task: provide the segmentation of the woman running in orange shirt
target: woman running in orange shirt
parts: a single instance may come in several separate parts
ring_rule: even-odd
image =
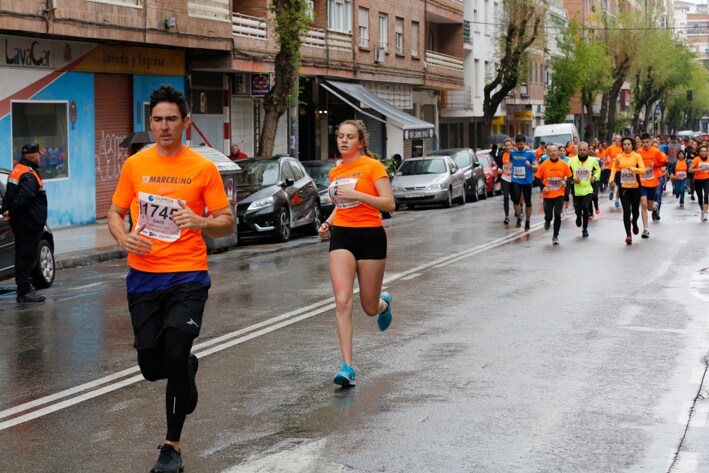
[[[378,315],[378,328],[384,332],[392,322],[391,295],[381,292],[387,253],[387,239],[382,223],[380,212],[393,212],[395,204],[387,172],[380,162],[372,158],[367,148],[367,138],[364,124],[358,120],[347,120],[339,125],[337,133],[337,145],[343,161],[330,171],[330,194],[336,209],[320,227],[319,234],[322,238],[330,240],[329,257],[330,271],[336,306],[336,324],[343,361],[342,367],[333,380],[337,385],[346,386],[355,385],[355,372],[352,366],[353,351],[352,346],[353,330],[352,315],[354,296],[354,280],[356,275],[359,284],[360,300],[364,312],[370,316]]]
[[[708,149],[706,145],[699,146],[699,155],[692,162],[689,172],[694,175],[694,190],[696,191],[701,213],[700,217],[702,222],[707,222],[707,213],[709,210],[709,168]]]
[[[637,235],[639,232],[637,222],[640,215],[640,186],[637,177],[645,172],[645,167],[642,157],[634,151],[635,148],[633,139],[629,137],[624,137],[621,141],[623,152],[616,155],[611,168],[610,185],[612,190],[615,185],[614,179],[616,172],[620,172],[620,186],[619,193],[623,209],[623,218],[627,237],[625,241],[627,245],[632,245],[631,226],[631,213],[632,215],[632,232]]]

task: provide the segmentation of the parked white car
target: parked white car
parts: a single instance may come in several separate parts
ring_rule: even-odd
[[[397,209],[403,204],[412,209],[419,205],[439,204],[447,208],[452,206],[453,200],[465,205],[466,200],[465,189],[465,177],[463,172],[449,156],[431,156],[429,157],[413,158],[405,160],[398,169],[392,181],[392,189]]]

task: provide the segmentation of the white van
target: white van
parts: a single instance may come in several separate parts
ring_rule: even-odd
[[[534,142],[533,149],[537,149],[539,146],[541,141],[543,141],[547,144],[555,144],[565,146],[569,142],[573,142],[573,138],[579,138],[578,132],[574,124],[570,123],[561,123],[563,124],[538,125],[534,130]]]

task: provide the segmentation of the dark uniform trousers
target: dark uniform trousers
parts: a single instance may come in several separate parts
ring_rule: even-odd
[[[30,274],[37,263],[37,251],[42,232],[41,229],[37,230],[32,230],[17,226],[13,226],[13,231],[15,238],[15,276],[17,287],[17,296],[23,296],[32,290],[31,278]]]

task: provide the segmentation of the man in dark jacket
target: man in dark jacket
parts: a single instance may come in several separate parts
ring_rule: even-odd
[[[15,237],[15,274],[17,286],[17,302],[44,302],[45,298],[32,287],[30,274],[36,263],[38,246],[47,218],[47,199],[44,185],[37,171],[40,159],[39,148],[38,144],[29,144],[22,147],[22,157],[9,176],[5,198],[2,205],[3,220],[9,222]]]

